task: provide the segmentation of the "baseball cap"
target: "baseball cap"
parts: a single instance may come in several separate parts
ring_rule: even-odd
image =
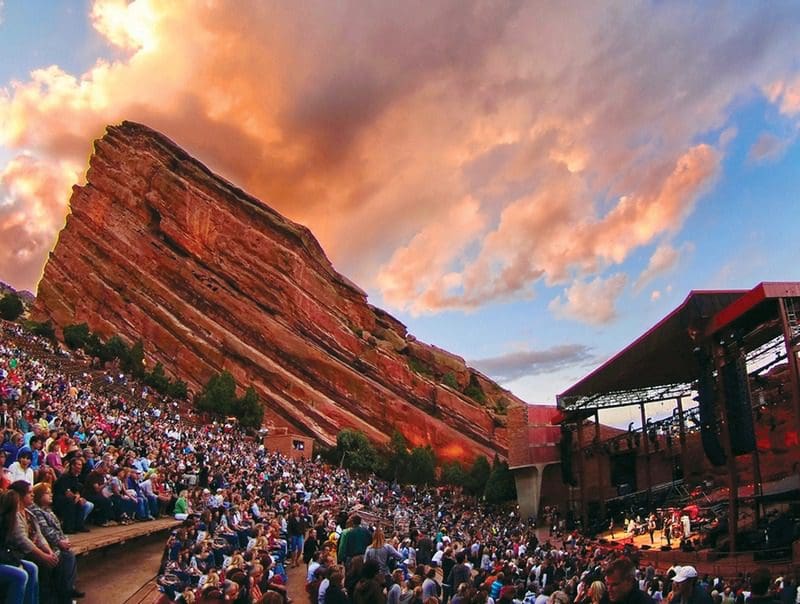
[[[676,569],[676,573],[673,579],[673,583],[681,583],[689,579],[696,578],[698,575],[696,570],[693,566],[688,565],[682,566]]]

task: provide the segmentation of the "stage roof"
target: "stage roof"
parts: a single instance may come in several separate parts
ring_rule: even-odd
[[[692,352],[699,342],[723,329],[741,325],[748,327],[775,315],[778,310],[774,300],[783,297],[800,297],[800,283],[762,283],[750,290],[692,291],[681,305],[631,344],[557,397],[558,407],[567,411],[616,407],[670,399],[690,394],[692,382],[699,378],[698,369]]]

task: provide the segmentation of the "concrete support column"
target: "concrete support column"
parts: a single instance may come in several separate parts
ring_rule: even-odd
[[[517,498],[520,510],[520,516],[524,519],[529,517],[538,518],[538,513],[540,508],[542,489],[543,472],[550,463],[540,463],[525,467],[514,469],[514,474],[517,491]]]

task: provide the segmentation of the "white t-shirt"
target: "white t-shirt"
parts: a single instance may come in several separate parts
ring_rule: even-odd
[[[34,482],[34,474],[33,469],[29,466],[27,470],[23,470],[19,462],[14,462],[8,469],[8,477],[12,483],[19,480],[23,480],[32,486]]]

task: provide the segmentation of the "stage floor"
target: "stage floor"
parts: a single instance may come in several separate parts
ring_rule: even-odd
[[[652,544],[648,534],[633,536],[621,529],[611,532],[607,531],[598,535],[597,539],[604,539],[624,544],[632,544],[637,547],[647,546],[654,549],[659,549],[663,546],[668,546],[667,539],[662,537],[662,532],[658,529],[654,534]],[[672,538],[670,549],[678,549],[680,544],[680,539]]]

